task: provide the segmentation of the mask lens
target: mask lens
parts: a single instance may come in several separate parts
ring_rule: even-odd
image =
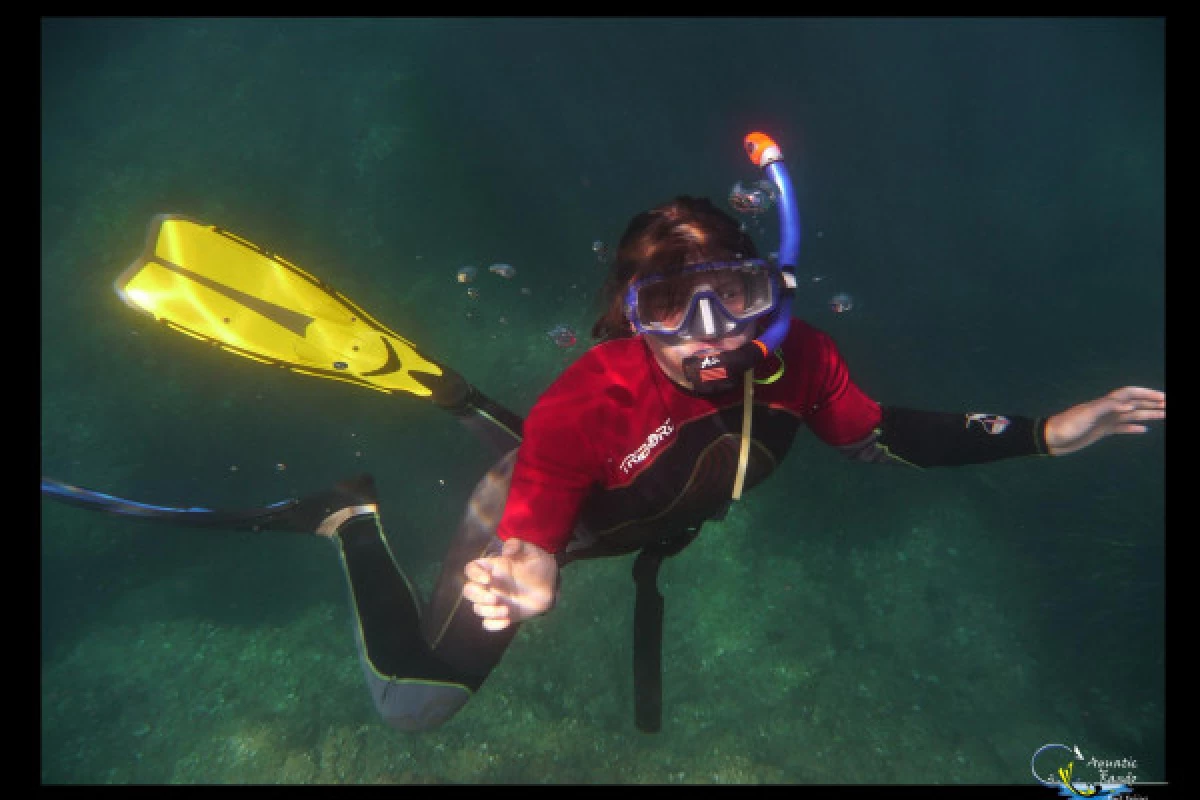
[[[638,295],[638,312],[643,324],[668,329],[676,328],[681,322],[691,298],[691,280],[681,280],[682,276],[677,276],[649,284],[641,288]]]
[[[774,307],[776,292],[770,269],[763,262],[752,262],[704,265],[668,277],[646,281],[637,290],[637,314],[640,325],[650,331],[676,332],[695,312],[698,297],[709,296],[715,299],[726,317],[735,322],[752,318],[768,311]]]

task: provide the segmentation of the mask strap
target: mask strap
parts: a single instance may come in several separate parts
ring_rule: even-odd
[[[744,374],[744,398],[742,430],[737,471],[731,499],[735,501],[740,499],[742,492],[747,468],[750,442],[753,404],[754,380],[753,369],[747,369]]]

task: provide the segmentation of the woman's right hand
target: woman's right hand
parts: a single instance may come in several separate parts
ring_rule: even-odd
[[[506,540],[499,555],[480,558],[466,564],[464,571],[467,580],[462,591],[463,597],[472,603],[474,612],[481,618],[484,630],[497,631],[545,612],[554,606],[557,596],[558,568],[555,556],[536,545],[516,538]]]

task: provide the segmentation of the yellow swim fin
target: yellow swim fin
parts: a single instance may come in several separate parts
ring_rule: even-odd
[[[128,306],[149,314],[174,329],[242,356],[306,374],[345,381],[387,393],[403,392],[429,398],[434,390],[421,381],[422,376],[442,377],[442,367],[420,355],[411,342],[388,329],[339,292],[285,259],[228,231],[178,215],[162,214],[152,219],[145,252],[115,280],[115,291]]]
[[[244,357],[306,375],[346,382],[388,394],[409,394],[428,399],[460,415],[478,415],[501,430],[501,441],[520,441],[521,418],[489,401],[455,372],[420,354],[412,342],[391,330],[344,295],[281,256],[220,227],[175,214],[159,214],[151,220],[144,253],[113,282],[117,294],[128,306],[155,318],[175,330]]]

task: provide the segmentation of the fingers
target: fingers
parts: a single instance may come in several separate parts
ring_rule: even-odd
[[[466,581],[462,589],[462,596],[474,605],[479,616],[497,616],[495,609],[502,609],[506,614],[508,599],[502,589],[489,585],[485,582]]]
[[[508,609],[504,606],[486,606],[476,605],[472,607],[476,615],[480,617],[482,621],[482,626],[485,630],[492,631],[496,631],[503,630],[513,623],[508,614]]]
[[[497,631],[506,628],[511,622],[509,607],[498,597],[496,593],[476,583],[469,582],[464,585],[462,592],[463,598],[472,603],[472,611],[483,620],[483,626],[486,630]]]
[[[490,565],[485,559],[479,559],[468,563],[464,566],[464,573],[468,581],[480,584],[485,586],[489,584],[491,579],[491,574]]]
[[[462,597],[472,604],[472,610],[482,621],[483,629],[494,632],[505,629],[511,624],[510,609],[497,592],[490,588],[493,576],[493,564],[487,559],[478,559],[465,565],[464,572],[467,578],[462,590]]]
[[[1123,425],[1140,422],[1160,420],[1165,419],[1165,407],[1150,407],[1134,402],[1124,402],[1112,408],[1117,418],[1118,424]],[[1135,432],[1141,432],[1145,431],[1145,426],[1132,426],[1143,430]]]
[[[1135,403],[1138,407],[1149,408],[1160,408],[1165,409],[1165,392],[1144,387],[1128,386],[1117,389],[1110,393],[1109,397],[1119,402],[1126,403]]]
[[[1114,390],[1098,401],[1097,408],[1101,414],[1111,415],[1105,423],[1109,433],[1146,433],[1150,428],[1138,423],[1165,420],[1165,393],[1157,390],[1135,386],[1128,386]]]
[[[464,567],[464,573],[468,580],[486,586],[498,586],[503,587],[505,581],[511,577],[511,559],[504,556],[479,558],[467,563]]]
[[[498,604],[499,599],[496,593],[477,583],[468,582],[463,585],[462,593],[463,597],[473,604],[480,605],[494,605]]]
[[[462,597],[472,604],[472,610],[482,621],[485,630],[498,631],[546,610],[553,605],[554,594],[553,585],[557,570],[553,556],[532,543],[525,542],[514,537],[504,541],[500,555],[476,559],[464,565],[465,580],[462,590]]]
[[[1110,432],[1117,434],[1143,434],[1149,431],[1149,427],[1140,423],[1165,419],[1165,397],[1159,392],[1138,387],[1128,387],[1112,392],[1112,399],[1119,404],[1114,409],[1117,419],[1111,424]],[[1117,397],[1122,394],[1139,393],[1139,397]]]
[[[1135,422],[1165,419],[1165,410],[1143,409],[1140,409],[1127,412],[1121,414],[1122,421],[1127,422]]]

